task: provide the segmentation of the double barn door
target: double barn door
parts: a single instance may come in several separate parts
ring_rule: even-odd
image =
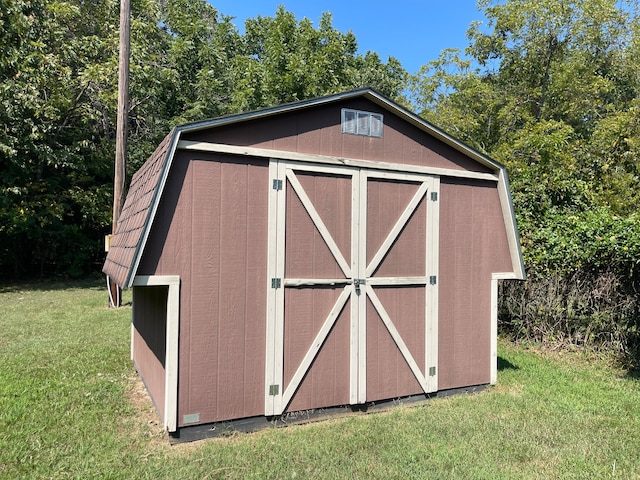
[[[286,412],[366,402],[437,391],[438,197],[439,179],[433,176],[332,165],[320,165],[271,159],[270,170],[268,286],[265,400],[265,416],[278,415]]]

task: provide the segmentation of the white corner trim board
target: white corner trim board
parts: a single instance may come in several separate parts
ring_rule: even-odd
[[[175,275],[154,275],[150,276],[135,276],[132,287],[161,286],[168,286],[166,334],[165,381],[165,397],[164,428],[170,432],[175,432],[177,428],[178,375],[179,299],[180,276]]]
[[[508,279],[520,279],[520,277],[517,273],[511,272],[507,272],[505,273],[493,273],[491,280],[491,310],[490,343],[490,384],[493,385],[497,383],[497,377],[498,347],[497,343],[498,335],[498,284],[499,280]]]

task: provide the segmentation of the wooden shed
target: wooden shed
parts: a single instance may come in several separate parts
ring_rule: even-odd
[[[426,397],[438,392],[493,383],[497,375],[497,305],[498,279],[523,279],[523,265],[505,168],[371,89],[354,91],[176,127],[134,176],[103,271],[123,288],[133,287],[132,358],[168,431],[177,436],[188,428],[232,421],[275,418],[334,407],[359,408],[391,399]]]

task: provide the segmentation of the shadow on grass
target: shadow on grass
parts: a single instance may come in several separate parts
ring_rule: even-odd
[[[106,286],[104,277],[99,277],[98,274],[79,279],[72,279],[56,277],[27,279],[13,280],[6,279],[0,280],[0,293],[6,293],[22,291],[41,291],[64,290],[72,288],[104,288],[106,293]]]
[[[498,371],[509,370],[519,370],[519,367],[513,364],[509,361],[502,357],[498,356],[497,363],[497,367]]]
[[[632,366],[627,370],[626,377],[627,379],[636,380],[640,380],[640,366]]]

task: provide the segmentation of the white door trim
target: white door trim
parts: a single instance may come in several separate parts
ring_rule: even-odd
[[[368,296],[424,392],[429,393],[437,390],[438,330],[437,283],[429,280],[438,276],[438,211],[439,178],[420,173],[381,171],[352,166],[317,165],[272,158],[269,166],[271,191],[269,195],[266,362],[265,371],[265,416],[280,415],[287,407],[347,302],[350,298],[350,393],[349,397],[352,404],[366,403],[366,300]],[[309,286],[328,285],[343,286],[342,291],[288,385],[284,385],[284,288]],[[298,197],[346,278],[285,278],[285,244],[287,183]],[[351,237],[351,259],[347,261],[297,177],[295,171],[308,171],[351,177],[352,192]],[[369,264],[366,258],[367,188],[369,179],[387,179],[420,183],[416,191]],[[389,286],[394,285],[425,285],[425,365],[418,365],[376,294],[373,286]],[[375,272],[422,201],[426,201],[426,263],[424,276],[392,277],[374,277]],[[426,198],[427,193],[435,193],[435,198]]]

